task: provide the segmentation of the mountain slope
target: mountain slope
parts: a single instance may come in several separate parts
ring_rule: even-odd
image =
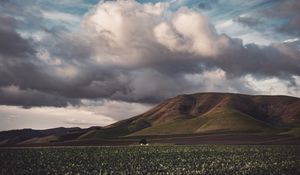
[[[264,132],[284,128],[288,128],[293,125],[298,125],[300,121],[300,99],[298,98],[285,96],[254,96],[238,94],[222,93],[197,93],[199,94],[182,95],[163,101],[162,103],[141,115],[116,123],[107,127],[107,129],[114,130],[134,125],[135,127],[137,123],[147,123],[147,125],[137,125],[138,127],[134,130],[127,130],[120,135],[151,135],[174,134],[188,134],[229,131],[242,132]]]
[[[202,116],[189,119],[180,119],[173,122],[146,128],[130,135],[150,135],[173,134],[192,134],[203,133],[222,132],[226,131],[247,132],[263,132],[268,131],[272,129],[272,127],[266,123],[255,119],[249,116],[238,111],[232,109],[228,109],[220,108]]]
[[[246,138],[236,136],[243,134],[254,135],[250,137],[253,138],[259,136],[262,142],[268,137],[274,139],[280,138],[282,142],[277,143],[293,143],[294,137],[299,140],[300,118],[300,99],[295,97],[283,96],[255,96],[239,94],[223,93],[196,93],[198,94],[180,95],[166,100],[144,113],[128,119],[120,121],[105,127],[93,127],[85,129],[75,128],[57,128],[45,130],[31,130],[29,129],[0,132],[0,145],[18,144],[21,145],[43,144],[45,145],[57,143],[62,145],[66,144],[77,145],[83,143],[87,145],[101,139],[106,144],[108,140],[118,139],[117,143],[127,143],[132,142],[131,138],[139,138],[147,136],[149,138],[159,136],[159,138],[170,137],[174,137],[182,135],[189,136],[192,142],[194,141],[190,136],[215,135],[212,137],[223,140],[221,134],[231,134],[235,138],[244,139],[243,143],[247,142]],[[289,141],[282,141],[288,138]],[[113,141],[112,144],[117,142]]]

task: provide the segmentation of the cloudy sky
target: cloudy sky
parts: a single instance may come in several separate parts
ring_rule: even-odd
[[[32,128],[39,129],[63,126],[67,127],[78,126],[83,128],[98,125],[103,126],[142,113],[162,100],[179,94],[201,92],[231,92],[238,93],[300,96],[300,0],[253,0],[249,1],[239,0],[130,0],[108,1],[86,0],[0,0],[0,130],[20,128]]]

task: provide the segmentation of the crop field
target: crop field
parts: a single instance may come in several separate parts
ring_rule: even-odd
[[[264,174],[276,174],[280,175],[287,174],[295,175],[300,174],[300,146],[238,146],[202,145],[200,146],[138,146],[116,147],[79,147],[47,148],[30,148],[0,149],[0,166],[2,175],[13,174],[95,174],[183,174],[203,174],[207,175],[212,174]]]

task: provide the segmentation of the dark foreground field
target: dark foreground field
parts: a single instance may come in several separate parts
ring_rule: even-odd
[[[265,175],[270,174],[276,174],[280,175],[287,174],[295,175],[300,174],[300,146],[289,146],[245,145],[241,146],[235,145],[228,146],[224,145],[204,145],[200,146],[137,146],[115,147],[70,147],[32,148],[28,148],[0,149],[0,162],[1,174],[5,175],[10,174],[132,174],[215,174],[261,174]]]

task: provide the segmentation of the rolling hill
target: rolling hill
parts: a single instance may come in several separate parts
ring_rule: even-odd
[[[91,131],[90,134],[85,135],[85,139],[103,135],[116,136],[157,135],[195,134],[208,133],[233,132],[273,132],[299,126],[300,120],[300,98],[284,96],[253,96],[240,94],[218,93],[197,93],[199,94],[181,95],[164,101],[152,109],[140,115],[118,122],[96,131]]]
[[[95,140],[116,141],[128,141],[137,139],[142,137],[155,138],[159,142],[165,142],[159,139],[166,138],[193,138],[202,136],[209,137],[207,136],[222,138],[231,136],[234,137],[240,135],[252,137],[262,137],[262,141],[268,138],[286,140],[299,142],[300,114],[300,98],[285,96],[266,96],[256,95],[258,96],[240,94],[224,93],[196,93],[198,94],[180,95],[166,100],[144,113],[125,120],[120,121],[105,127],[97,127],[86,129],[76,129],[71,131],[40,135],[41,130],[33,134],[31,138],[19,140],[14,143],[19,144],[48,143],[52,142],[59,143],[88,143]],[[8,137],[6,143],[13,143]],[[242,136],[237,138],[237,140],[243,140]],[[2,131],[0,135],[3,143]]]

